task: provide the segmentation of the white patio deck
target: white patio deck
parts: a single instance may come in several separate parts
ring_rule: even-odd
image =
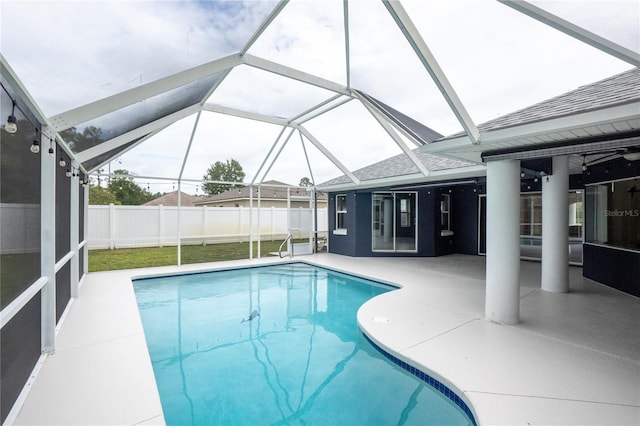
[[[521,322],[514,326],[504,326],[484,321],[484,257],[456,255],[436,258],[353,258],[328,254],[296,257],[296,259],[397,284],[404,287],[371,300],[359,310],[358,319],[361,327],[376,342],[410,363],[423,366],[424,370],[457,390],[469,402],[479,424],[640,424],[640,299],[582,278],[580,268],[571,268],[571,293],[551,294],[540,290],[540,263],[521,262]],[[83,282],[79,299],[73,302],[57,337],[57,353],[44,361],[15,424],[113,425],[162,424],[164,420],[131,283],[132,276],[279,262],[277,258],[270,257],[257,260],[143,269],[89,274]],[[373,316],[388,318],[388,323],[373,322]]]

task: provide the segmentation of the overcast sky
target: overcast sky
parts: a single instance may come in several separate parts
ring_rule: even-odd
[[[46,115],[54,115],[104,97],[238,51],[276,3],[261,1],[203,2],[101,1],[0,1],[1,47],[3,54]],[[407,0],[402,2],[476,124],[629,69],[630,65],[611,57],[492,0],[435,1]],[[351,87],[362,90],[445,135],[462,129],[381,1],[349,1],[349,51]],[[343,0],[291,1],[248,52],[347,85],[343,7]],[[251,181],[281,131],[279,127],[203,112],[182,177],[199,180],[213,161],[237,158]],[[247,67],[238,67],[225,80],[209,101],[255,112],[291,117],[334,94]],[[357,101],[352,101],[304,126],[348,168],[356,169],[401,152]],[[636,1],[564,1],[534,3],[635,51],[640,51],[640,3]],[[120,158],[111,168],[125,168],[139,175],[178,178],[195,119],[194,115],[178,122]],[[299,135],[295,132],[267,177],[296,185],[302,176],[310,176]],[[319,183],[342,174],[305,139],[315,181]],[[170,181],[163,186],[151,185],[151,191],[169,191],[176,184]],[[194,193],[197,186],[189,184],[184,190]]]

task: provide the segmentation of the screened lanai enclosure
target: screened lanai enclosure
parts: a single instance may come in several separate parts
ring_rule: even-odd
[[[259,216],[265,183],[275,181],[295,186],[305,176],[311,183],[309,194],[329,192],[329,233],[340,236],[345,230],[334,223],[346,218],[347,200],[336,209],[342,191],[384,187],[390,192],[379,200],[401,198],[412,207],[415,195],[392,192],[394,182],[425,184],[460,179],[483,180],[487,174],[484,153],[490,150],[530,150],[549,143],[557,147],[572,139],[624,133],[627,141],[567,152],[572,170],[581,167],[593,153],[621,155],[635,152],[640,121],[636,103],[592,113],[591,121],[537,125],[533,116],[527,132],[510,132],[509,122],[496,133],[478,124],[640,65],[639,7],[636,1],[603,2],[489,1],[287,1],[4,1],[0,4],[1,34],[1,218],[2,421],[11,420],[24,395],[23,389],[40,358],[55,351],[55,330],[87,271],[88,193],[124,168],[134,183],[155,193],[173,191],[202,196],[203,183],[229,183],[202,179],[212,162],[237,159],[247,175],[240,185],[249,188],[249,238],[259,244],[265,223]],[[174,245],[183,245],[179,197]],[[391,158],[407,167],[370,167]],[[307,231],[318,225],[310,204]],[[378,248],[387,248],[383,231],[379,228]]]

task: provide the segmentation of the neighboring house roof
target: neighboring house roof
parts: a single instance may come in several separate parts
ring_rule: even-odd
[[[169,206],[178,206],[178,191],[176,190],[143,204],[143,206],[156,206],[160,205]],[[184,192],[180,192],[180,200],[181,206],[194,206],[194,202],[200,198],[196,196],[188,194]]]
[[[307,195],[307,189],[302,187],[289,185],[278,181],[273,180],[264,182],[260,185],[261,199],[280,200],[287,200],[287,189],[289,189],[292,196],[300,196]],[[211,196],[198,198],[194,205],[211,204],[217,202],[221,202],[239,200],[246,200],[250,198],[249,193],[251,187],[245,186],[239,186],[226,191],[222,193]],[[326,194],[317,193],[318,200],[326,199]],[[257,192],[258,186],[254,184],[254,199],[257,199]]]

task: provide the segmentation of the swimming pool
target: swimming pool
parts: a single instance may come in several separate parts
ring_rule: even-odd
[[[302,263],[291,263],[224,271],[134,280],[134,287],[165,418],[169,425],[208,424],[243,425],[289,424],[336,425],[438,424],[465,425],[473,423],[448,390],[432,388],[423,373],[406,371],[402,362],[379,350],[358,329],[356,318],[358,308],[368,299],[394,289],[389,286]]]

